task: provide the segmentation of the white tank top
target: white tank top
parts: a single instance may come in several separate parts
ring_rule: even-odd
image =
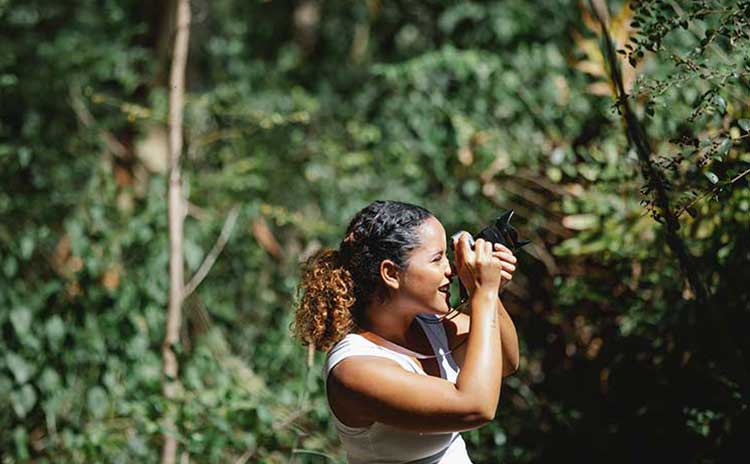
[[[407,431],[376,422],[367,427],[351,427],[341,422],[335,415],[328,404],[336,430],[346,452],[349,464],[471,464],[464,441],[459,433],[422,433]],[[378,356],[394,360],[407,371],[422,375],[426,375],[418,364],[408,356],[380,346],[357,334],[348,334],[329,351],[323,370],[324,386],[331,370],[341,361],[352,356]],[[442,324],[422,321],[429,319],[437,321],[439,316],[421,313],[416,319],[423,329],[437,357],[441,372],[441,377],[455,384],[460,369],[451,355],[445,330]]]

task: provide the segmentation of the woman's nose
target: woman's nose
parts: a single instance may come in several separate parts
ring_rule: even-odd
[[[448,262],[448,266],[445,273],[448,278],[451,278],[457,274],[457,270],[455,266],[452,262]]]

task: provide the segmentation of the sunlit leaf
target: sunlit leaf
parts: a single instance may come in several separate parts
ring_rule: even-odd
[[[37,401],[37,396],[36,392],[32,386],[28,384],[26,384],[18,390],[11,393],[10,398],[13,409],[17,416],[24,419],[35,405]]]
[[[721,157],[722,157],[729,153],[730,150],[732,146],[732,140],[728,138],[724,138],[726,139],[723,139],[717,150],[717,154]]]
[[[108,401],[106,392],[101,386],[95,386],[89,390],[87,396],[88,411],[92,413],[94,417],[100,418],[104,416],[108,409]]]
[[[14,376],[18,384],[22,384],[29,380],[35,371],[34,366],[18,355],[12,352],[8,352],[5,356],[5,360],[8,368]]]
[[[716,104],[719,110],[722,114],[726,113],[727,108],[727,104],[725,99],[722,96],[718,95],[715,98],[715,100]]]
[[[32,312],[27,306],[21,306],[13,309],[10,314],[10,319],[16,332],[19,337],[23,337],[27,336],[32,320]]]

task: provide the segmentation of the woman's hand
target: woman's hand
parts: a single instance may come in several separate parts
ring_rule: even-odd
[[[503,277],[503,266],[500,256],[496,256],[491,243],[481,239],[476,240],[473,251],[469,244],[469,233],[464,233],[458,239],[454,247],[456,254],[456,272],[471,295],[478,289],[484,289],[498,293]]]
[[[503,288],[512,278],[513,273],[516,269],[517,260],[512,251],[500,243],[495,243],[494,246],[493,256],[499,259],[502,264],[502,281],[499,288]]]
[[[476,250],[479,249],[476,243],[473,251],[469,245],[469,233],[463,233],[458,239],[454,241],[454,248],[456,257],[455,270],[464,286],[470,294],[473,294],[477,286],[476,271]],[[498,290],[506,285],[512,278],[517,260],[511,251],[506,247],[500,244],[495,243],[491,252],[492,257],[497,258],[500,263],[500,282],[498,286]],[[483,242],[487,246],[492,244],[481,239],[476,242]]]

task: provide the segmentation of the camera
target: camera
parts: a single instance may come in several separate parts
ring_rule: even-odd
[[[518,233],[514,227],[509,224],[514,212],[511,208],[495,219],[494,223],[484,228],[476,234],[470,236],[469,244],[474,250],[475,241],[480,238],[492,243],[499,243],[505,246],[515,254],[521,248],[531,242],[527,240],[519,240]],[[465,231],[460,231],[451,236],[450,246],[453,247],[453,242]]]
[[[528,240],[520,240],[518,236],[518,232],[509,224],[514,212],[511,208],[504,212],[491,224],[483,229],[475,235],[470,235],[469,243],[472,249],[474,249],[475,241],[480,238],[491,243],[499,243],[510,249],[514,255],[524,246],[531,242]],[[460,294],[460,301],[459,306],[468,300],[468,293],[463,284],[459,280]],[[464,231],[459,231],[451,236],[450,245],[452,250],[454,246],[454,240],[458,238]]]

